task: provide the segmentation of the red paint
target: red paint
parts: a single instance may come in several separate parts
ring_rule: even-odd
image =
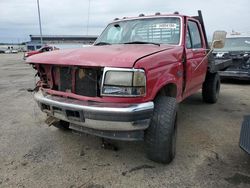
[[[103,67],[107,66],[112,67],[118,67],[131,68],[136,60],[142,57],[155,53],[159,51],[166,50],[173,47],[167,46],[161,46],[161,47],[153,45],[129,45],[115,45],[99,46],[95,46],[87,47],[79,49],[73,49],[53,51],[49,53],[39,54],[35,56],[29,57],[26,62],[31,63],[47,64],[68,65],[74,65],[92,67]]]
[[[30,51],[25,53],[25,57],[29,57],[36,54],[43,53],[38,50],[33,50],[35,51]]]
[[[201,64],[201,60],[205,58],[205,41],[200,24],[195,19],[194,21],[199,25],[202,38],[203,47],[199,49],[195,52],[190,49],[186,49],[186,35],[187,29],[184,24],[189,19],[193,19],[189,17],[178,15],[183,20],[182,41],[180,46],[161,45],[160,47],[155,45],[147,44],[144,45],[140,44],[93,46],[80,49],[66,50],[60,50],[29,57],[26,63],[37,64],[47,64],[49,68],[52,65],[94,67],[107,67],[130,68],[140,68],[145,70],[147,79],[147,91],[145,97],[126,98],[122,97],[90,97],[82,96],[71,93],[56,91],[49,89],[42,89],[50,94],[73,98],[80,100],[87,100],[99,102],[136,103],[144,102],[153,100],[161,89],[168,84],[175,84],[177,88],[177,102],[181,101],[201,88],[204,81],[207,70],[207,58]],[[183,64],[183,58],[186,57],[186,64]],[[50,75],[51,73],[51,69],[45,71]],[[183,78],[186,72],[186,80]],[[55,79],[55,83],[59,82]]]
[[[29,51],[25,53],[25,57],[27,58],[33,55],[39,54],[45,52],[54,50],[58,50],[59,49],[51,46],[47,46],[47,45],[37,50]]]

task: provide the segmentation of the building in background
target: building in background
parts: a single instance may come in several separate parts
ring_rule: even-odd
[[[49,45],[54,46],[60,49],[75,48],[80,48],[89,45],[93,44],[95,40],[96,40],[98,36],[96,35],[43,35],[43,45]],[[27,50],[36,50],[40,48],[41,48],[40,37],[40,35],[30,35],[30,41],[26,43]]]

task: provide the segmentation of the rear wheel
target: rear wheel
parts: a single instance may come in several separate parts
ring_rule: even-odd
[[[159,96],[155,102],[155,107],[153,116],[149,127],[146,131],[145,134],[146,152],[149,159],[158,162],[168,164],[174,159],[175,155],[176,146],[177,126],[177,106],[176,99],[171,97],[163,96]]]
[[[203,82],[202,93],[203,101],[207,103],[211,103],[212,104],[217,102],[219,96],[220,88],[220,78],[218,73],[207,73],[206,78],[204,84]]]

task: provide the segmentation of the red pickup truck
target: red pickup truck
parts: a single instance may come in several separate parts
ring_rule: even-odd
[[[157,14],[150,16],[141,15],[137,17],[118,19],[109,24],[96,41],[93,46],[80,49],[54,51],[29,57],[26,61],[37,70],[40,81],[38,81],[34,97],[43,112],[48,114],[47,123],[63,129],[71,129],[106,138],[130,141],[137,140],[144,140],[146,145],[146,151],[148,158],[154,161],[164,163],[170,163],[175,155],[175,148],[177,128],[177,107],[179,103],[202,88],[202,95],[205,102],[212,103],[216,102],[219,94],[220,80],[213,61],[211,57],[201,13],[199,11],[199,16],[191,17],[176,13],[168,15]],[[212,47],[223,46],[223,39],[213,41]],[[214,34],[215,39],[222,35]]]

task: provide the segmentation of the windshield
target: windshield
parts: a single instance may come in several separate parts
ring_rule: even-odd
[[[125,21],[121,21],[109,24],[108,26],[101,35],[96,41],[95,44],[120,44],[137,42],[148,43],[158,43],[178,45],[180,42],[180,18],[174,17],[167,17],[163,18],[150,18],[130,20]]]
[[[226,38],[225,44],[224,48],[223,48],[217,51],[250,51],[250,37],[241,37],[239,38]]]

